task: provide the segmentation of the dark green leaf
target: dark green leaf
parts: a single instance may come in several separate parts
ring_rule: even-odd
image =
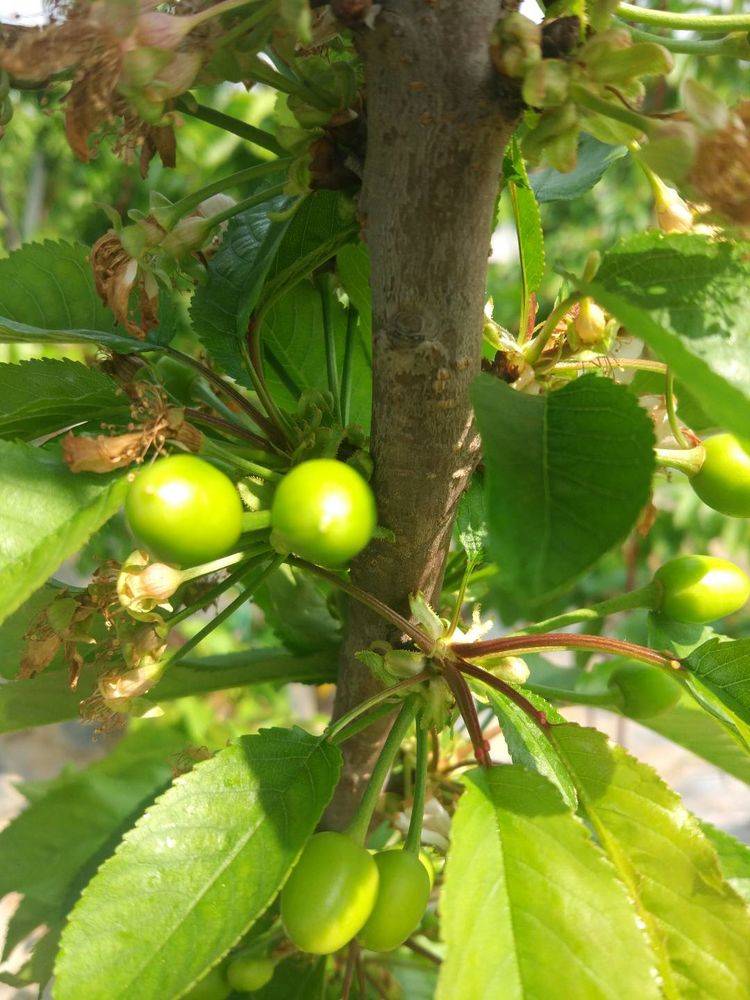
[[[276,967],[272,980],[260,990],[253,993],[253,1000],[322,1000],[325,982],[326,958],[295,956],[279,963]]]
[[[686,658],[685,665],[692,675],[732,713],[746,724],[750,724],[750,639],[728,640],[718,636],[698,647]]]
[[[303,732],[274,729],[243,738],[180,778],[144,815],[84,890],[64,930],[56,968],[55,1000],[115,1000],[136,995],[143,1000],[179,996],[215,964],[269,906],[317,823],[337,781],[341,758],[337,748]]]
[[[750,342],[747,336],[747,317],[750,310],[750,255],[747,243],[732,243],[700,235],[647,233],[624,239],[606,254],[593,282],[585,289],[629,329],[630,333],[643,339],[695,396],[716,425],[745,436],[750,419]]]
[[[156,687],[143,697],[156,703],[188,696],[254,684],[299,682],[315,684],[334,681],[336,676],[336,656],[329,653],[298,657],[279,649],[242,651],[192,660],[186,659],[170,669]],[[0,685],[0,734],[77,718],[79,713],[79,702],[93,691],[95,682],[92,672],[84,669],[76,692],[69,689],[65,671],[45,672],[32,679],[14,681]]]
[[[0,547],[0,622],[17,609],[69,556],[76,552],[91,535],[114,514],[123,501],[128,485],[124,475],[73,474],[57,455],[20,443],[0,442],[0,519],[3,529]]]
[[[490,553],[498,564],[498,585],[506,598],[524,608],[560,590],[626,536],[649,497],[654,466],[652,423],[626,388],[596,375],[587,375],[546,396],[524,395],[489,375],[482,375],[474,382],[473,399],[483,443],[490,536]]]
[[[231,220],[219,249],[209,264],[207,282],[197,289],[192,301],[190,313],[194,329],[211,357],[229,374],[246,385],[248,376],[241,359],[238,339],[246,335],[249,317],[256,304],[283,237],[291,222],[290,215],[277,216],[289,208],[290,200],[287,196],[278,196],[269,202],[242,213]]]
[[[112,380],[96,370],[83,364],[66,359],[41,358],[22,362],[18,364],[0,364],[0,437],[32,439],[83,421],[96,421],[97,433],[99,423],[127,420],[129,415],[128,401]]]
[[[370,354],[369,348],[372,332],[372,300],[370,284],[370,263],[368,247],[362,242],[346,244],[337,254],[337,269],[340,281],[350,300],[359,313],[360,325],[368,350],[368,358]]]
[[[696,820],[687,813],[676,794],[651,769],[608,741],[604,733],[570,724],[552,727],[551,736],[577,787],[580,804],[629,891],[655,953],[666,996],[672,998],[689,996],[736,1000],[750,994],[750,914],[722,878],[715,853],[703,835]]]
[[[613,163],[628,154],[625,147],[608,145],[587,134],[583,134],[579,145],[577,165],[573,171],[563,174],[551,168],[535,171],[530,178],[530,184],[540,203],[562,200],[572,200],[578,198],[594,186]]]
[[[145,343],[115,331],[113,314],[104,307],[96,291],[89,259],[89,249],[80,244],[45,242],[25,245],[0,261],[0,341],[11,342],[62,343],[88,342],[99,343],[125,353],[147,349]]]
[[[483,557],[488,532],[486,515],[484,490],[482,482],[475,475],[461,498],[456,519],[456,534],[469,562],[476,562]]]
[[[538,774],[512,764],[470,773],[453,822],[441,910],[446,951],[437,992],[437,1000],[498,1000],[652,1000],[660,996],[653,974],[653,960],[622,884],[581,823],[564,804],[555,786]]]
[[[328,386],[322,305],[319,292],[310,280],[306,279],[297,283],[268,312],[261,326],[260,333],[266,359],[266,381],[277,403],[287,409],[295,409],[300,394],[308,389],[327,390]],[[351,379],[352,386],[351,407],[351,421],[369,427],[371,404],[371,373],[369,361],[363,349],[361,337],[357,335],[354,344]],[[347,321],[345,310],[335,301],[331,303],[331,318],[336,348],[337,369],[340,379],[343,363]]]
[[[340,624],[332,615],[325,595],[309,575],[288,566],[284,565],[269,576],[254,597],[275,633],[288,649],[299,654],[327,651],[335,658],[335,652],[341,640]]]

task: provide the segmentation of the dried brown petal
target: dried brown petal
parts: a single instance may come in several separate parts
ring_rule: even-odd
[[[62,638],[52,630],[45,631],[40,635],[30,637],[27,641],[20,666],[19,677],[25,679],[33,677],[47,667],[52,661],[62,645]]]
[[[95,437],[77,436],[70,431],[63,440],[62,445],[63,456],[71,471],[75,473],[87,472],[104,473],[129,465],[142,458],[151,441],[141,430],[116,436],[99,435]]]

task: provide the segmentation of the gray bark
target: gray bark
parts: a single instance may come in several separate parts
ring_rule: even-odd
[[[393,0],[384,4],[373,28],[358,32],[366,70],[368,134],[361,212],[372,264],[374,394],[372,436],[374,479],[380,522],[395,532],[396,543],[374,541],[353,566],[353,581],[397,609],[407,611],[409,594],[421,590],[432,598],[438,593],[456,506],[476,457],[478,442],[473,423],[468,389],[480,366],[483,310],[492,218],[503,154],[515,111],[500,94],[489,56],[489,36],[501,9],[496,0]],[[342,714],[376,689],[377,684],[353,655],[375,640],[398,639],[381,619],[353,602],[341,659],[335,714]],[[387,719],[346,743],[344,775],[326,818],[327,825],[341,828],[352,814],[391,721]]]

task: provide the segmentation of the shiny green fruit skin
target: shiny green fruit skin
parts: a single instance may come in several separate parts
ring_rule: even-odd
[[[268,957],[243,955],[240,954],[231,960],[228,966],[226,975],[227,981],[233,991],[249,993],[259,990],[272,979],[275,967],[274,961]]]
[[[210,970],[207,975],[194,986],[184,995],[183,1000],[224,1000],[230,994],[231,990],[225,978],[222,965]]]
[[[725,559],[708,556],[687,555],[676,557],[662,565],[654,575],[654,580],[661,589],[656,610],[677,621],[694,624],[707,624],[737,611],[744,606],[750,596],[750,579],[740,568]]]
[[[324,832],[315,835],[309,840],[297,864],[281,892],[281,918],[287,934],[293,943],[303,951],[315,954],[331,954],[352,940],[365,924],[375,904],[378,890],[378,867],[369,852],[343,833]]]
[[[374,497],[368,484],[350,465],[331,459],[312,459],[294,467],[283,479],[276,490],[271,509],[272,538],[279,547],[319,565],[335,568],[346,564],[368,544],[376,527],[377,515]]]
[[[430,891],[430,880],[424,865],[417,855],[401,850],[386,850],[376,854],[374,859],[379,871],[379,886],[377,898],[372,913],[357,937],[360,944],[367,949],[385,952],[399,947],[419,926],[426,908]]]
[[[225,474],[201,459],[190,455],[174,455],[157,461],[138,472],[126,498],[125,509],[128,522],[135,537],[160,559],[184,567],[195,566],[227,554],[236,544],[241,534],[243,508],[237,489]]]
[[[647,719],[665,712],[679,701],[681,693],[680,685],[659,669],[643,664],[631,664],[616,669],[609,678],[609,687],[620,694],[622,698],[621,709],[626,716],[635,719]]]
[[[721,433],[704,440],[705,457],[702,467],[691,479],[692,488],[701,500],[710,507],[726,515],[744,518],[750,517],[750,455],[741,442],[731,434]],[[750,442],[745,446],[750,450]]]

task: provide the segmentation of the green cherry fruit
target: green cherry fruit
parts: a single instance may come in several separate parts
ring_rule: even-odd
[[[184,567],[194,566],[224,556],[235,546],[241,534],[243,508],[237,489],[225,474],[201,459],[191,455],[173,455],[159,460],[138,472],[125,501],[126,516],[133,534],[160,559]]]
[[[234,991],[249,993],[259,990],[272,979],[276,963],[270,957],[240,953],[231,960],[228,966],[226,974],[227,981]]]
[[[196,984],[184,995],[183,1000],[225,1000],[231,991],[230,987],[225,977],[222,965],[212,968],[205,977]]]
[[[419,926],[425,911],[430,891],[430,880],[424,864],[416,854],[402,850],[386,850],[376,854],[374,859],[379,871],[379,888],[375,905],[369,918],[357,937],[360,944],[365,948],[376,951],[390,951],[400,946]]]
[[[333,459],[311,459],[295,467],[285,476],[276,489],[271,510],[272,540],[281,551],[292,552],[316,564],[333,568],[344,565],[362,550],[370,540],[376,527],[377,515],[374,497],[368,483],[349,465]]]
[[[680,701],[681,689],[679,683],[658,668],[642,664],[628,664],[617,668],[609,677],[609,687],[620,694],[622,699],[621,707],[624,714],[633,719],[647,719],[666,711]]]
[[[750,596],[750,578],[738,567],[729,561],[718,557],[693,555],[677,556],[664,564],[655,572],[654,579],[659,591],[656,610],[677,621],[694,624],[707,624],[737,611],[744,606]]]
[[[345,834],[334,832],[322,832],[311,837],[281,892],[281,918],[287,934],[293,943],[303,951],[315,954],[329,954],[338,950],[354,938],[368,919],[376,901],[379,877],[377,864],[368,851]]]
[[[721,433],[706,439],[703,443],[705,457],[701,468],[690,480],[693,489],[699,498],[710,507],[726,515],[746,518],[750,517],[750,442],[742,442],[729,433]]]

